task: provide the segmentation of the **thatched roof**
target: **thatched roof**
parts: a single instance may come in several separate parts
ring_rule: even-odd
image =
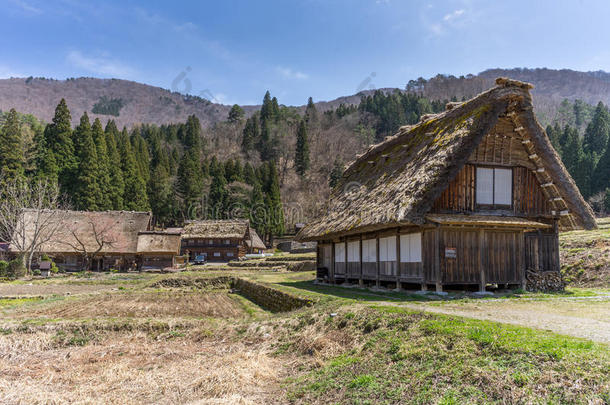
[[[138,233],[137,249],[137,253],[171,254],[175,255],[179,254],[181,241],[181,237],[180,233],[163,231],[147,231]]]
[[[137,253],[138,233],[145,231],[149,228],[151,214],[146,212],[110,211],[98,212],[76,211],[59,211],[49,210],[41,213],[41,216],[48,218],[53,225],[46,228],[54,231],[49,240],[42,245],[40,251],[46,253],[73,253],[82,252],[83,247],[89,252],[96,252],[102,244],[101,253],[112,253],[133,254]],[[23,211],[23,221],[18,221],[24,224],[26,237],[34,231],[36,211],[27,209]]]
[[[519,126],[520,134],[530,140],[538,159],[537,164],[543,167],[556,186],[568,209],[561,222],[563,229],[584,228],[595,228],[595,222],[591,209],[585,202],[533,113],[532,100],[529,90],[533,87],[529,84],[505,79],[497,79],[497,86],[464,103],[452,103],[444,113],[424,116],[418,125],[401,127],[397,134],[370,148],[347,167],[341,180],[332,192],[325,214],[308,224],[297,236],[298,241],[316,240],[410,224],[421,225],[427,222],[425,216],[437,198],[463,167],[474,150],[495,125],[500,116],[510,115]]]
[[[191,221],[186,223],[183,229],[182,238],[203,238],[216,239],[239,238],[245,238],[247,232],[249,227],[249,222],[246,220],[202,220],[198,221]]]
[[[246,241],[248,247],[258,249],[266,249],[266,246],[259,236],[257,232],[253,229],[251,227],[250,232],[250,239]]]

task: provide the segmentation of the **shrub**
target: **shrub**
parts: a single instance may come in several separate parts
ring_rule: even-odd
[[[54,262],[51,262],[51,266],[50,271],[51,273],[56,274],[60,272],[60,270]]]
[[[40,276],[41,274],[41,270],[37,269],[34,269],[32,272],[32,274],[36,276]]]
[[[0,278],[6,278],[10,277],[8,273],[9,269],[9,264],[7,261],[1,260],[0,261]]]
[[[9,262],[8,266],[9,270],[9,277],[13,278],[17,278],[22,277],[26,275],[26,269],[24,265],[23,258],[21,257],[17,257]]]

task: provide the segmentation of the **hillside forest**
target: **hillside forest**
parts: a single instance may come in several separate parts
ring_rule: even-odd
[[[361,97],[359,105],[345,104],[320,112],[310,97],[305,109],[281,105],[267,92],[259,109],[248,116],[240,106],[234,104],[225,120],[203,129],[197,117],[192,115],[183,123],[161,125],[145,124],[119,129],[112,118],[103,124],[99,118],[91,120],[86,112],[74,122],[68,104],[62,99],[57,106],[52,121],[46,124],[31,115],[19,113],[13,109],[0,115],[0,164],[2,181],[37,179],[43,178],[58,184],[76,210],[151,210],[157,227],[180,226],[188,219],[207,218],[248,218],[255,229],[268,239],[293,229],[294,224],[306,221],[322,209],[332,187],[340,177],[345,165],[370,144],[378,142],[395,132],[401,125],[417,123],[423,114],[442,112],[448,100],[431,100],[416,91],[375,92]],[[610,113],[602,101],[593,106],[579,100],[564,100],[545,130],[585,198],[598,213],[610,213]]]

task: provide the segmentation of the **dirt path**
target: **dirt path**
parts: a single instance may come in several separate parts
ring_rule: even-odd
[[[413,303],[395,304],[413,309],[443,314],[460,316],[483,320],[488,320],[545,330],[604,343],[610,343],[610,299],[582,300],[569,300],[555,299],[539,301],[524,301],[508,299],[489,301],[483,300],[472,302],[434,304],[425,303],[417,304]]]

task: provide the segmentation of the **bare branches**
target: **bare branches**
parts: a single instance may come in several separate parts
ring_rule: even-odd
[[[62,216],[66,214],[65,210],[68,205],[66,200],[60,192],[57,185],[44,179],[37,179],[29,181],[21,179],[4,181],[0,179],[1,186],[0,191],[0,239],[10,242],[10,249],[25,256],[28,270],[30,269],[33,256],[39,250],[42,245],[54,237],[61,223]]]

